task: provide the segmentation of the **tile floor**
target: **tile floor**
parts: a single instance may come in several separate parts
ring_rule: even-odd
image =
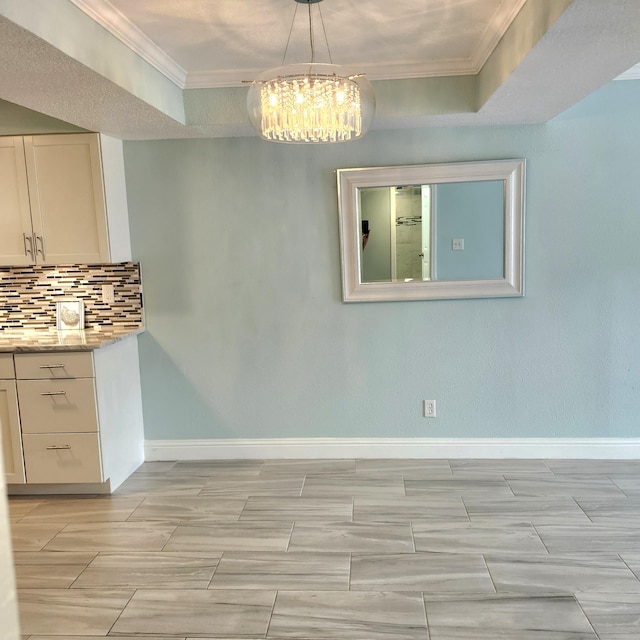
[[[23,637],[32,640],[95,640],[100,637],[185,639],[194,638],[293,640],[628,640],[640,638],[640,461],[444,460],[336,460],[242,461],[146,463],[111,497],[11,497],[10,506]]]

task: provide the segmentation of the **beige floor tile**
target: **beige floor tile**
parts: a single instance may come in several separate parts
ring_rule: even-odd
[[[435,476],[428,478],[417,478],[407,475],[405,479],[405,490],[407,496],[420,496],[427,497],[431,495],[473,497],[486,497],[492,499],[500,496],[513,497],[513,492],[502,476],[490,478],[451,476],[447,477]]]
[[[463,500],[471,521],[500,522],[510,523],[515,521],[528,522],[535,524],[556,524],[578,523],[590,524],[590,520],[579,506],[572,498],[561,496],[537,497],[498,497],[494,499],[471,495],[473,496],[465,496]]]
[[[558,593],[633,593],[640,594],[640,582],[630,569],[616,554],[589,554],[554,555],[540,554],[506,558],[489,555],[484,557],[498,593],[541,593],[545,594]]]
[[[275,597],[275,591],[213,590],[206,591],[188,590],[147,591],[138,589],[112,628],[112,635],[143,633],[165,635],[202,635],[265,638]]]
[[[242,497],[247,498],[251,496],[273,496],[277,497],[290,496],[300,496],[304,482],[304,475],[299,474],[288,476],[252,476],[228,478],[219,477],[209,478],[205,486],[200,493],[201,496],[222,497]]]
[[[130,516],[142,501],[142,498],[125,498],[109,496],[98,497],[62,498],[57,497],[51,498],[37,506],[22,518],[21,523],[52,522],[79,522],[124,521]]]
[[[18,591],[18,596],[21,630],[23,634],[32,635],[106,635],[133,595],[134,591],[73,590],[67,589],[27,589]]]
[[[46,589],[53,588],[60,589],[69,588],[85,568],[85,565],[62,565],[58,564],[53,566],[42,565],[38,566],[31,565],[19,566],[15,568],[15,576],[17,589]]]
[[[353,554],[351,568],[351,590],[378,591],[382,589],[397,591],[418,591],[426,593],[496,593],[489,572],[482,556],[478,554],[418,553],[405,553],[403,554]]]
[[[349,554],[280,552],[262,553],[225,553],[215,572],[210,588],[222,589],[229,588],[288,590],[349,590],[350,558]]]
[[[14,559],[17,588],[33,588],[37,589],[60,588],[68,588],[95,557],[96,553],[54,552],[41,551],[37,552],[14,552]]]
[[[571,595],[543,596],[497,595],[458,597],[435,599],[426,594],[425,601],[431,640],[597,640],[596,635],[579,605]]]
[[[31,497],[25,498],[21,497],[9,496],[8,501],[8,510],[11,521],[17,521],[26,515],[38,506],[42,502],[39,498]]]
[[[287,551],[293,525],[291,522],[254,522],[228,523],[202,526],[192,525],[179,525],[165,546],[163,551],[212,551],[216,552],[229,551]]]
[[[119,589],[133,588],[168,589],[203,589],[207,588],[222,554],[210,554],[191,552],[151,552],[119,554],[103,553],[97,556],[73,584],[73,588],[96,588]]]
[[[451,469],[454,475],[463,474],[490,474],[511,475],[550,474],[551,470],[544,461],[540,460],[512,459],[452,459],[450,462]]]
[[[15,566],[26,566],[30,565],[34,566],[43,565],[51,566],[60,565],[68,565],[75,564],[87,566],[96,556],[97,552],[60,552],[39,551],[35,552],[14,552],[13,557]]]
[[[640,536],[637,522],[621,519],[617,521],[610,521],[606,524],[592,523],[546,524],[536,525],[536,530],[549,552],[558,554],[592,552],[611,553],[640,552]]]
[[[357,522],[399,522],[419,521],[423,522],[432,521],[438,522],[447,521],[469,522],[467,512],[461,498],[457,496],[452,497],[436,494],[426,498],[422,496],[374,497],[363,497],[355,496],[354,501],[354,513],[353,520]]]
[[[428,637],[423,603],[420,594],[412,593],[350,592],[301,592],[279,591],[270,624],[267,639],[295,639],[386,640],[424,640]]]
[[[546,460],[546,466],[555,474],[560,475],[564,474],[573,475],[612,475],[616,474],[640,476],[640,460]]]
[[[295,523],[289,547],[289,551],[314,551],[329,552],[333,551],[346,552],[396,553],[414,552],[413,542],[409,523],[386,523],[339,522],[335,523]]]
[[[19,522],[11,524],[12,545],[14,551],[39,551],[59,532],[66,526],[66,523],[41,523],[23,524]]]
[[[587,515],[591,521],[596,523],[605,524],[610,521],[619,521],[626,518],[630,523],[635,521],[640,527],[640,497],[614,497],[610,496],[596,499],[582,497],[576,498],[577,503]]]
[[[451,476],[451,468],[448,460],[432,459],[358,459],[356,462],[356,473],[360,474],[385,475],[402,475],[416,477],[431,476],[435,475],[440,476],[446,475]]]
[[[114,495],[119,496],[140,496],[144,497],[153,496],[190,496],[194,497],[199,495],[200,491],[204,488],[207,478],[195,476],[179,477],[174,475],[170,477],[166,474],[155,474],[147,474],[133,475],[118,487]]]
[[[279,497],[255,496],[248,499],[240,517],[240,521],[312,521],[352,521],[353,501],[352,497],[339,498]]]
[[[144,462],[136,471],[136,475],[155,473],[165,473],[171,470],[175,465],[177,461],[150,461],[148,462]]]
[[[617,593],[605,593],[577,594],[577,599],[601,640],[632,640],[640,637],[640,594],[619,592]]]
[[[68,525],[47,543],[45,549],[51,551],[160,551],[167,542],[175,529],[175,525],[166,525],[161,523],[133,522],[113,523],[106,522],[102,523],[72,523]]]
[[[294,459],[289,460],[265,460],[260,475],[263,476],[278,476],[282,475],[289,476],[294,476],[314,474],[334,474],[353,473],[356,469],[356,461],[351,459],[328,460],[326,459],[319,460],[307,459],[302,460]]]
[[[155,496],[144,499],[138,507],[133,511],[128,519],[130,522],[139,521],[160,521],[176,523],[198,521],[237,521],[245,505],[246,500],[242,498],[238,499],[183,496],[179,497],[163,496]]]
[[[319,497],[323,498],[342,497],[359,497],[405,496],[403,477],[399,474],[384,476],[361,474],[319,474],[307,476],[302,491],[302,497]]]
[[[263,462],[259,460],[203,460],[201,461],[179,461],[166,473],[167,477],[177,476],[216,477],[222,477],[227,478],[233,476],[259,475],[263,467]]]
[[[412,527],[416,551],[460,553],[495,553],[519,555],[525,553],[547,553],[546,549],[534,527],[528,523],[522,523],[511,525],[501,523],[497,525],[490,524],[446,522],[437,523],[423,522],[413,522]]]
[[[551,477],[524,477],[506,476],[506,481],[515,496],[541,497],[548,496],[570,496],[576,498],[609,498],[624,497],[624,492],[606,476],[587,476],[555,475]]]

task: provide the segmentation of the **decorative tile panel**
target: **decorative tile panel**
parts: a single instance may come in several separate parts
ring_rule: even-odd
[[[92,264],[12,267],[0,267],[0,330],[32,329],[48,329],[56,327],[56,302],[65,298],[75,298],[83,301],[85,310],[85,329],[93,329],[99,327],[138,328],[144,325],[141,276],[139,263],[124,262],[109,264]],[[102,285],[113,285],[114,303],[102,302]]]

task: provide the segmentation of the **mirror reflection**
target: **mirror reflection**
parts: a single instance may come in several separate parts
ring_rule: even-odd
[[[338,170],[338,177],[343,278],[343,300],[348,301],[364,301],[509,296],[522,296],[522,279],[524,160],[497,161]]]
[[[358,192],[362,235],[361,282],[500,279],[504,277],[504,181],[478,181],[472,182],[361,188]]]

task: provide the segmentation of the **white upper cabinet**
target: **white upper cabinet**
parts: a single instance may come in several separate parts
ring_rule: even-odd
[[[110,261],[109,240],[99,136],[95,134],[61,134],[0,138],[0,265],[98,263]]]
[[[0,264],[21,266],[34,263],[33,238],[23,140],[23,137],[0,137]]]

